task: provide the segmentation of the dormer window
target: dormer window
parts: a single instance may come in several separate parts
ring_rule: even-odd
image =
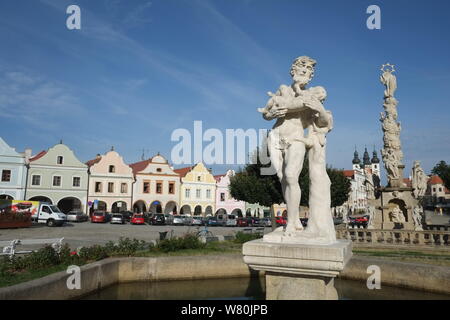
[[[201,181],[201,176],[198,176],[197,179],[197,181]]]
[[[115,173],[115,166],[114,165],[110,165],[109,168],[109,173]]]
[[[158,172],[162,172],[162,169],[161,168],[157,168],[156,171]]]
[[[63,156],[58,156],[57,159],[57,164],[63,164]]]

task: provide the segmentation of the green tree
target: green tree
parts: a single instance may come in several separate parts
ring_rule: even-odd
[[[231,178],[229,189],[233,198],[250,203],[259,203],[260,205],[267,206],[284,202],[281,185],[276,175],[261,175],[261,168],[265,167],[259,161],[255,164],[249,164],[238,172],[235,176]],[[331,207],[340,206],[347,201],[351,186],[350,182],[343,173],[343,171],[327,167],[327,172],[331,181]],[[309,186],[310,182],[308,174],[309,168],[308,158],[306,153],[302,171],[299,177],[299,182],[302,193],[301,202],[301,206],[308,206],[309,200]]]
[[[448,165],[445,161],[441,161],[431,170],[432,174],[437,175],[444,181],[444,184],[446,188],[450,189],[450,165]]]

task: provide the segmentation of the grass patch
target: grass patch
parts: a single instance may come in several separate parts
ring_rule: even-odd
[[[43,277],[58,272],[66,270],[69,265],[76,265],[80,266],[110,257],[150,257],[173,256],[190,256],[216,254],[236,254],[242,252],[242,244],[231,241],[215,242],[203,243],[194,236],[188,234],[182,237],[169,239],[160,241],[156,246],[152,244],[137,240],[121,239],[117,245],[111,242],[103,246],[97,245],[82,248],[77,252],[72,251],[66,244],[58,254],[55,250],[49,246],[45,247],[33,253],[22,256],[16,256],[12,259],[5,257],[0,258],[0,287],[5,287]]]

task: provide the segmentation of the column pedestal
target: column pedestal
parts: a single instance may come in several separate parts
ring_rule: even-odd
[[[244,262],[252,269],[266,272],[266,299],[271,300],[337,300],[338,296],[334,284],[334,278],[342,271],[352,255],[352,242],[347,240],[339,240],[335,243],[330,245],[292,244],[266,242],[260,239],[248,242],[243,245]]]

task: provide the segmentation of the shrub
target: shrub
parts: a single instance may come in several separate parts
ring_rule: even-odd
[[[108,249],[113,251],[110,251],[120,255],[131,255],[138,251],[147,249],[148,245],[145,241],[141,240],[134,239],[132,240],[128,238],[120,238],[119,242],[117,246],[113,244],[109,243],[106,246]]]
[[[242,244],[249,241],[254,240],[261,238],[262,238],[262,234],[250,234],[240,231],[236,233],[234,242],[237,243]]]
[[[176,237],[169,239],[161,240],[158,244],[157,248],[163,252],[167,253],[168,252],[172,252],[181,250],[192,249],[200,249],[205,247],[205,244],[200,241],[196,235],[191,234],[187,234],[182,237]]]
[[[96,261],[104,259],[108,257],[109,255],[105,247],[103,247],[99,245],[93,245],[95,246],[81,248],[78,254],[78,255],[82,260],[87,261],[92,261],[92,260]]]

